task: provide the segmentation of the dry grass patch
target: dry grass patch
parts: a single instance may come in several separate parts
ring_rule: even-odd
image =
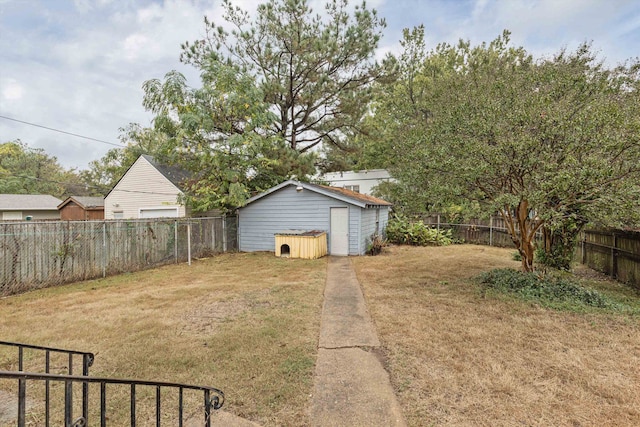
[[[299,260],[281,259],[265,253],[247,254],[227,254],[196,262],[190,267],[184,264],[58,287],[0,299],[0,313],[3,340],[22,342],[96,352],[96,360],[90,374],[96,376],[121,377],[211,385],[223,390],[227,397],[225,410],[265,425],[308,425],[306,409],[311,392],[327,260]],[[0,354],[0,369],[16,369],[4,354]]]
[[[519,267],[519,263],[511,260],[512,250],[466,245],[443,247],[391,247],[382,256],[357,258],[354,262],[368,305],[384,346],[391,377],[410,425],[482,426],[549,425],[590,426],[612,425],[621,426],[640,425],[640,321],[638,317],[610,314],[558,312],[509,298],[483,297],[478,286],[468,279],[492,268]]]

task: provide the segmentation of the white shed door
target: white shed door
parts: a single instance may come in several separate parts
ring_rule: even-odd
[[[140,213],[139,218],[153,218],[174,217],[178,217],[178,208],[162,208],[148,209],[144,208],[140,209]]]
[[[349,245],[348,208],[331,208],[330,221],[331,221],[330,228],[330,255],[347,256],[349,252]]]

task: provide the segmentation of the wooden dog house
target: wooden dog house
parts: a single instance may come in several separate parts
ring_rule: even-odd
[[[275,255],[279,257],[301,258],[308,259],[315,259],[327,255],[327,233],[323,231],[313,230],[309,231],[301,230],[286,230],[275,234]]]

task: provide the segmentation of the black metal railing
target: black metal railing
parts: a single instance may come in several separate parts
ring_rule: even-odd
[[[25,402],[27,398],[27,381],[60,382],[64,383],[64,423],[66,427],[77,426],[85,426],[89,424],[89,415],[84,413],[81,418],[73,419],[73,403],[71,391],[72,383],[93,384],[99,384],[100,389],[99,396],[99,410],[100,426],[105,427],[107,423],[107,385],[129,385],[130,419],[131,426],[136,426],[137,405],[136,392],[139,387],[151,387],[155,389],[155,414],[156,426],[160,426],[162,411],[161,399],[163,390],[168,389],[177,390],[178,394],[178,425],[183,426],[185,419],[183,400],[185,390],[201,391],[204,395],[202,400],[204,412],[203,417],[204,425],[210,427],[212,410],[219,410],[224,404],[224,392],[212,387],[191,385],[177,383],[93,377],[22,372],[0,371],[0,378],[7,379],[14,379],[18,381],[19,397],[19,402]],[[25,407],[24,403],[19,406],[18,413],[18,427],[25,426]]]
[[[44,374],[50,374],[51,366],[51,356],[55,354],[59,354],[68,356],[66,370],[68,375],[73,375],[74,371],[74,356],[78,356],[82,358],[82,376],[89,376],[89,369],[92,365],[95,358],[93,353],[50,347],[3,341],[0,341],[0,346],[15,348],[17,352],[18,366],[18,371],[24,372],[25,350],[32,351],[38,353],[44,352]],[[45,380],[45,426],[49,427],[50,411],[50,384],[48,380]],[[85,419],[88,415],[88,384],[82,383],[82,414]],[[19,385],[18,413],[24,414],[26,407],[26,400],[23,396],[26,383],[22,382]],[[68,391],[71,397],[73,392],[70,384]],[[23,424],[18,423],[20,426],[24,425],[24,417],[22,420]],[[18,421],[20,422],[20,416]]]
[[[18,371],[0,370],[0,379],[11,381],[16,379],[18,400],[17,421],[18,427],[24,427],[26,423],[28,394],[27,384],[37,382],[44,383],[44,398],[45,404],[44,425],[49,427],[52,417],[51,402],[54,398],[51,393],[51,384],[62,383],[64,387],[64,397],[57,396],[64,404],[64,423],[65,427],[88,426],[90,414],[99,414],[94,417],[99,418],[101,427],[107,424],[107,386],[125,385],[128,392],[128,403],[131,426],[136,426],[138,401],[137,393],[140,388],[151,388],[154,392],[156,426],[160,426],[163,411],[162,400],[163,394],[170,394],[166,390],[174,390],[173,394],[177,401],[177,422],[170,424],[183,426],[185,419],[184,391],[202,392],[202,405],[198,406],[197,413],[202,409],[204,425],[210,427],[212,410],[219,410],[224,402],[224,392],[212,387],[166,382],[90,377],[89,370],[94,360],[93,353],[10,342],[0,341],[0,347],[16,348],[18,363]],[[26,351],[44,352],[44,372],[24,372]],[[51,355],[57,353],[68,356],[67,374],[51,374]],[[82,383],[82,415],[74,420],[74,410],[73,387],[74,383]],[[73,375],[74,365],[74,356],[82,356],[82,375]],[[99,384],[99,399],[89,399],[90,384]],[[122,395],[121,386],[118,390],[118,398]],[[90,403],[96,403],[92,408]]]

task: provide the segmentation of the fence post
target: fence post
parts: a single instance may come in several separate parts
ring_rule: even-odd
[[[490,233],[489,246],[493,246],[493,215],[490,215],[490,220],[489,225]]]
[[[226,222],[226,215],[223,215],[222,218],[222,224],[223,244],[223,253],[226,253],[227,251],[227,241]]]
[[[175,262],[177,265],[178,261],[178,221],[174,219],[174,252]]]
[[[584,231],[582,232],[581,251],[581,263],[584,265],[586,262],[586,247],[585,249],[586,243],[586,232]]]
[[[612,233],[613,237],[613,244],[611,250],[612,265],[611,276],[614,279],[618,278],[617,277],[617,237],[615,233],[616,232]]]
[[[191,223],[189,220],[187,223],[187,242],[188,262],[189,267],[191,264]]]
[[[437,217],[437,238],[439,238],[440,230],[440,214],[438,214]]]
[[[106,277],[106,273],[107,259],[108,258],[107,254],[107,250],[106,229],[106,221],[103,221],[103,225],[102,229],[103,233],[103,278]]]

